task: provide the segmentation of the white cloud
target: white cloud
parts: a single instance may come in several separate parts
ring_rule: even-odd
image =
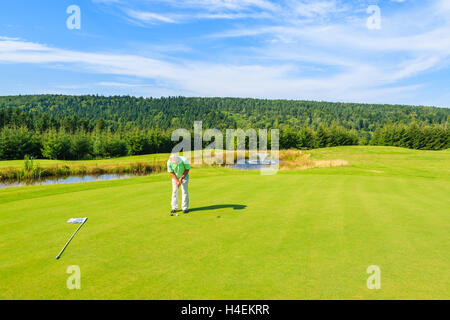
[[[422,61],[422,68],[416,69],[410,64],[406,64],[396,71],[389,73],[385,73],[372,66],[363,64],[352,64],[345,66],[344,71],[333,76],[317,77],[302,75],[292,76],[297,69],[296,65],[284,63],[271,66],[254,64],[250,65],[235,65],[194,61],[183,61],[179,63],[173,63],[141,56],[97,53],[91,53],[59,49],[24,41],[0,41],[0,63],[62,64],[68,67],[72,66],[79,71],[151,79],[156,81],[154,86],[106,81],[96,84],[106,87],[146,87],[159,88],[165,92],[170,88],[174,91],[187,95],[202,96],[232,96],[305,99],[349,101],[355,99],[367,101],[379,99],[384,95],[394,92],[412,92],[417,87],[411,86],[404,86],[389,88],[378,88],[427,67],[431,61]]]
[[[32,51],[43,51],[50,50],[46,46],[36,43],[35,43],[24,41],[18,38],[0,37],[0,52],[3,53],[13,52]]]
[[[92,0],[93,3],[100,3],[109,4],[122,3],[122,1],[120,0]]]
[[[256,8],[266,10],[275,10],[279,7],[274,2],[263,0],[169,0],[164,3],[170,3],[177,7],[187,7],[204,9],[212,11],[222,11],[226,10],[231,11],[240,11],[247,10],[252,8]]]
[[[225,19],[229,20],[234,19],[268,19],[272,18],[274,12],[282,13],[278,4],[271,1],[263,0],[164,0],[159,0],[143,2],[131,1],[128,2],[116,0],[93,0],[94,3],[99,3],[108,4],[116,7],[125,14],[125,19],[139,25],[161,23],[185,23],[197,20]],[[172,9],[163,11],[162,7]]]
[[[313,62],[323,67],[341,66],[340,71],[345,76],[350,76],[349,88],[358,79],[356,70],[363,68],[367,78],[379,80],[369,84],[367,79],[360,79],[367,87],[391,84],[413,77],[421,73],[449,66],[450,50],[450,22],[444,10],[436,10],[437,4],[441,9],[447,2],[437,0],[432,7],[426,7],[416,11],[407,10],[390,16],[384,15],[385,26],[382,30],[372,31],[365,28],[365,18],[321,23],[316,21],[312,23],[287,23],[266,26],[241,28],[210,35],[210,37],[251,37],[265,40],[266,44],[256,49],[256,55],[280,63],[289,61],[301,64]],[[414,29],[410,27],[409,22],[412,18],[414,22]]]
[[[444,14],[448,14],[450,11],[450,1],[446,0],[436,0],[435,6],[435,10],[441,11]]]
[[[146,3],[153,5],[154,10],[149,10],[143,9],[147,6],[138,6],[142,9],[130,9],[129,6],[136,2],[122,3],[117,7],[126,14],[126,19],[139,23],[185,23],[196,20],[211,19],[244,19],[248,18],[253,19],[286,19],[294,20],[300,17],[306,18],[325,17],[332,14],[348,10],[347,5],[342,4],[340,0],[286,0],[278,2],[263,0],[174,0],[159,1],[157,0]],[[160,3],[170,7],[172,9],[164,12],[154,12],[158,7],[154,3]],[[96,0],[99,1],[109,3],[109,0]],[[110,1],[110,4],[118,3],[118,1]]]
[[[312,18],[318,16],[325,16],[343,10],[340,8],[338,8],[337,2],[334,0],[320,0],[316,1],[312,0],[302,0],[300,1],[291,1],[290,4],[293,10],[293,13],[303,17]]]
[[[159,14],[151,12],[140,11],[134,10],[126,10],[126,12],[130,18],[131,18],[144,22],[149,23],[162,22],[171,23],[175,23],[176,21],[172,18]]]
[[[216,20],[220,19],[225,20],[248,19],[259,19],[272,18],[269,14],[264,12],[252,13],[242,13],[238,12],[220,13],[210,13],[210,12],[190,14],[169,14],[163,15],[151,12],[145,11],[129,10],[125,10],[125,12],[128,16],[131,22],[148,24],[163,23],[186,23],[190,21],[201,20]]]
[[[95,86],[106,87],[111,87],[130,88],[149,87],[152,87],[152,85],[147,84],[133,83],[115,82],[110,82],[104,81],[106,82],[99,82],[94,84]]]
[[[10,40],[15,41],[20,40],[20,38],[14,37],[12,37],[0,36],[0,40]]]

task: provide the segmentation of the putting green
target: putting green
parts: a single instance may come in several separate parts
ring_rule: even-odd
[[[166,174],[122,180],[66,185],[39,186],[0,190],[0,299],[449,299],[450,245],[450,151],[420,151],[383,147],[338,147],[311,151],[313,159],[341,159],[349,161],[349,166],[295,171],[282,171],[272,176],[262,176],[255,172],[218,168],[194,168],[190,180],[191,214],[169,217],[171,184]],[[78,225],[66,224],[68,218],[90,217],[59,260],[54,258]],[[81,270],[81,290],[68,290],[66,268],[77,264]],[[381,290],[368,290],[366,268],[377,264],[381,270]]]

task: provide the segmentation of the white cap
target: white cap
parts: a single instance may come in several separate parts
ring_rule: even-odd
[[[178,164],[179,163],[179,159],[178,155],[174,154],[171,154],[169,160],[170,162],[174,164]]]

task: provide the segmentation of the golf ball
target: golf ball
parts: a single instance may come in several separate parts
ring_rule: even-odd
[[[176,214],[176,216],[179,216],[179,214]]]

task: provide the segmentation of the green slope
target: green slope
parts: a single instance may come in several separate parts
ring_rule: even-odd
[[[304,171],[281,171],[275,176],[261,176],[257,173],[214,168],[195,169],[191,174],[190,188],[192,213],[169,218],[170,182],[165,174],[124,180],[67,185],[29,187],[0,190],[0,299],[323,299],[432,299],[448,299],[450,256],[449,252],[450,210],[450,153],[411,150],[382,147],[344,147],[311,151],[313,159],[346,159],[351,164],[347,167],[323,168]],[[68,218],[86,216],[90,218],[58,262],[54,257],[77,226],[65,223]],[[377,264],[381,269],[381,290],[368,290],[366,286],[366,267]],[[67,290],[68,265],[78,265],[81,269],[81,290]]]

